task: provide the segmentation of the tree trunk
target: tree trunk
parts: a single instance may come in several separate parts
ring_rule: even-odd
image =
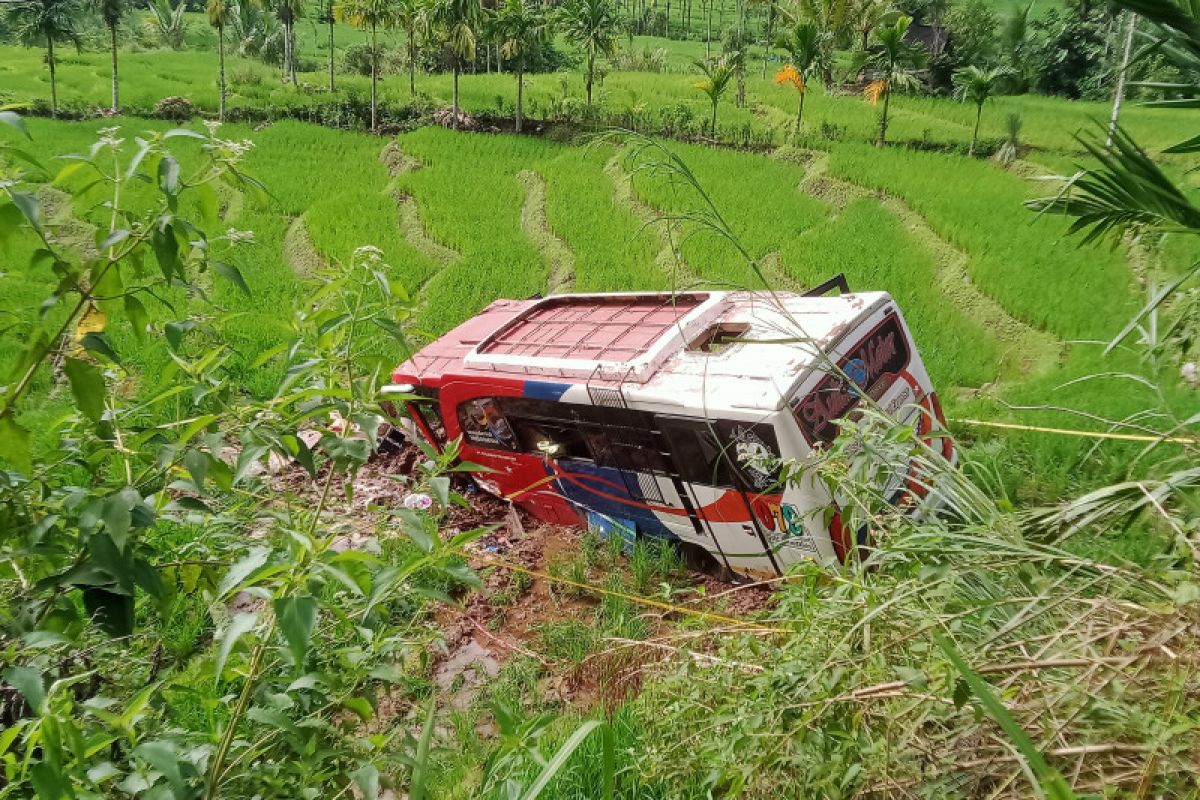
[[[587,63],[586,82],[586,91],[587,105],[592,106],[592,95],[594,68],[594,53],[589,51]]]
[[[708,0],[707,10],[706,12],[707,18],[706,27],[707,27],[705,40],[706,42],[706,60],[711,60],[711,51],[713,12],[713,7],[716,0]]]
[[[983,104],[979,103],[977,106],[977,113],[971,142],[968,155],[974,157],[978,139]]]
[[[334,19],[331,6],[328,27],[329,61],[329,90],[331,93],[335,91],[335,37]]]
[[[51,114],[52,118],[57,118],[57,98],[56,75],[56,70],[53,41],[51,37],[47,35],[47,59],[50,77],[51,101]]]
[[[883,147],[886,143],[886,133],[888,125],[888,116],[891,92],[889,86],[886,91],[884,97],[884,102],[880,124],[877,146]]]
[[[218,24],[219,58],[219,104],[218,121],[224,121],[226,110],[226,81],[223,32],[224,26]]]
[[[457,55],[454,60],[453,81],[452,128],[457,130],[459,126],[459,78],[461,70],[460,63]]]
[[[415,38],[415,28],[409,28],[408,32],[409,69],[410,97],[415,97],[415,61],[416,57]]]
[[[517,72],[517,97],[516,112],[515,129],[518,134],[522,131],[523,109],[523,65],[518,67]]]
[[[714,99],[713,104],[711,122],[711,134],[713,141],[717,141],[717,123],[718,101]]]
[[[1137,15],[1127,12],[1129,18],[1121,64],[1117,76],[1117,81],[1114,93],[1114,99],[1106,141],[1106,148],[1111,148],[1118,127],[1120,114],[1124,96],[1127,73],[1137,22]]]
[[[371,132],[378,132],[377,109],[377,77],[378,73],[377,52],[377,33],[376,26],[372,23],[371,30]]]
[[[800,93],[798,112],[796,120],[795,141],[797,145],[799,144],[806,93],[806,91]]]
[[[119,109],[119,85],[118,62],[117,33],[117,26],[115,22],[109,26],[111,54],[112,96],[111,111],[114,115],[118,113]]]
[[[290,18],[287,31],[290,44],[289,48],[290,64],[290,70],[291,80],[294,85],[297,83],[296,66],[296,46],[294,20]]]

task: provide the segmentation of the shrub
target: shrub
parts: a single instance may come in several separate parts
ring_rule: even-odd
[[[230,81],[232,84],[245,86],[256,86],[261,85],[263,81],[263,75],[252,67],[247,66],[233,70],[230,74]]]
[[[179,121],[190,119],[196,115],[195,107],[190,99],[179,96],[168,96],[159,100],[155,107],[155,115],[164,119]]]
[[[659,73],[666,71],[667,65],[667,54],[665,48],[654,48],[645,47],[640,51],[622,51],[612,60],[613,68],[619,71],[633,71]]]
[[[371,76],[371,59],[372,49],[368,43],[355,43],[346,48],[343,54],[343,62],[346,70],[355,74],[366,76]],[[407,64],[404,54],[397,50],[379,46],[377,50],[378,65],[379,75],[400,73],[406,68]]]

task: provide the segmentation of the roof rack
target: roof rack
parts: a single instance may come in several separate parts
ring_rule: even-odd
[[[832,290],[836,288],[840,294],[846,294],[850,293],[847,281],[844,273],[839,273],[815,287],[809,289],[801,294],[805,297],[818,297],[826,295]]]

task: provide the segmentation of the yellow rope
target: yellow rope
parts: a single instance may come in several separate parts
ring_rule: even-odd
[[[597,594],[620,598],[645,606],[728,625],[737,626],[744,630],[784,634],[791,633],[786,629],[676,605],[638,595],[629,594],[544,573],[504,559],[492,556],[486,556],[461,550],[454,551],[463,557],[481,561],[486,565],[508,569],[552,582],[570,586]]]
[[[976,426],[1076,436],[1089,438],[1152,442],[1200,445],[1200,437],[1177,436],[1104,432],[1057,428],[971,419],[954,418],[949,421],[956,423]]]

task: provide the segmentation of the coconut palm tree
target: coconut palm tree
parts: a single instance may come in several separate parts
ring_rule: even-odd
[[[49,71],[51,94],[51,116],[57,117],[57,99],[55,43],[67,41],[79,48],[81,44],[76,24],[80,10],[77,0],[20,0],[10,5],[8,13],[17,39],[27,46],[45,45],[47,52],[46,60]]]
[[[825,37],[826,46],[832,56],[832,48],[835,43],[842,47],[846,44],[854,27],[854,0],[797,0],[794,11],[789,13],[795,21],[806,19],[814,22]],[[833,82],[833,61],[830,57],[825,59],[821,68],[821,79],[827,86]]]
[[[397,19],[393,0],[344,0],[334,8],[338,19],[346,22],[360,29],[369,29],[371,44],[371,120],[370,124],[372,132],[378,131],[377,101],[378,55],[377,34],[379,28],[391,28]]]
[[[508,61],[517,74],[517,96],[515,129],[518,133],[522,130],[523,112],[523,77],[526,60],[546,39],[550,33],[549,18],[537,0],[507,0],[494,17],[492,32],[498,43],[501,55]]]
[[[182,50],[186,48],[186,36],[187,20],[185,15],[187,10],[186,0],[179,0],[173,6],[169,0],[154,0],[148,3],[148,8],[151,12],[154,25],[157,29],[160,37],[167,46],[174,50]]]
[[[883,104],[877,141],[878,147],[886,144],[886,135],[889,119],[890,98],[896,90],[904,90],[917,87],[920,83],[916,72],[926,64],[926,52],[922,45],[905,42],[905,35],[912,21],[911,17],[901,16],[891,25],[880,27],[875,32],[875,46],[866,63],[873,70],[875,77],[866,88],[866,96],[873,105],[882,99]]]
[[[974,66],[969,66],[960,69],[954,73],[955,94],[961,101],[974,103],[976,107],[976,119],[968,155],[973,156],[977,145],[982,111],[985,103],[996,91],[1002,79],[1010,74],[1009,69],[1001,67],[984,70]]]
[[[787,73],[787,66],[778,72],[775,79],[776,83],[792,83],[799,91],[799,104],[796,122],[796,137],[799,138],[807,90],[814,73],[819,72],[826,57],[826,36],[813,20],[801,20],[782,32],[777,41],[777,46],[787,54],[793,74]]]
[[[430,32],[430,4],[425,0],[397,0],[396,7],[396,24],[405,31],[406,39],[407,57],[409,73],[410,96],[415,96],[415,72],[418,54],[418,46],[420,39],[428,36]]]
[[[598,55],[611,55],[615,50],[620,22],[614,4],[609,0],[570,0],[562,7],[559,21],[561,30],[568,40],[584,51],[586,59],[586,96],[588,106],[592,104],[595,64]]]
[[[452,128],[459,128],[460,106],[459,80],[464,65],[475,58],[479,30],[483,20],[483,11],[480,0],[437,0],[432,13],[444,37],[444,42],[452,60],[453,78]]]
[[[117,30],[125,10],[124,0],[92,0],[92,4],[109,33],[110,43],[112,92],[111,113],[116,114],[119,109],[118,47]]]
[[[728,88],[736,73],[736,67],[728,57],[724,56],[718,59],[698,60],[694,62],[706,78],[694,84],[695,88],[699,89],[707,95],[712,106],[711,125],[711,135],[716,139],[718,105],[721,98]]]
[[[851,14],[854,20],[854,25],[860,37],[860,47],[865,52],[869,47],[871,33],[880,26],[889,22],[899,13],[893,4],[891,0],[859,0],[852,8]]]
[[[225,116],[227,91],[225,65],[224,33],[226,28],[232,21],[237,12],[236,6],[229,0],[208,0],[206,8],[207,19],[210,25],[218,31],[219,57],[219,108],[218,119],[223,121]]]

